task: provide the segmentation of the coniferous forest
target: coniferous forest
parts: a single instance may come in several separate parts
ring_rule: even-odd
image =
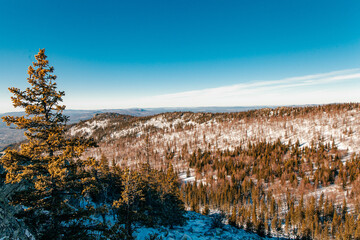
[[[341,141],[357,145],[350,137],[358,135],[357,126],[352,126],[344,120],[341,136],[334,136],[325,139],[325,134],[318,134],[305,144],[299,139],[292,139],[300,130],[288,125],[294,120],[316,122],[324,114],[335,118],[359,112],[360,106],[356,103],[254,110],[245,112],[219,114],[179,112],[141,118],[108,113],[95,116],[91,120],[68,126],[68,117],[63,114],[65,106],[61,104],[65,93],[57,89],[56,77],[43,48],[36,56],[36,60],[28,70],[28,82],[31,86],[23,91],[15,87],[9,88],[14,106],[25,109],[25,115],[20,117],[7,116],[2,119],[8,124],[24,130],[27,140],[17,147],[8,148],[1,159],[2,171],[1,180],[3,184],[20,186],[9,196],[9,204],[17,208],[15,217],[23,222],[31,235],[36,239],[134,239],[136,230],[144,226],[156,228],[162,226],[170,228],[186,224],[185,210],[208,215],[218,211],[223,218],[219,221],[264,237],[279,237],[297,239],[360,239],[360,157],[357,152],[341,148]],[[233,144],[230,139],[219,141],[221,137],[236,130],[235,122],[251,124],[255,121],[257,125],[274,124],[286,129],[283,137],[267,138],[264,130],[250,136],[250,127],[245,128],[247,139],[237,136],[238,144]],[[168,137],[169,133],[184,137],[185,131],[191,132],[184,139]],[[205,131],[199,130],[199,125],[207,123]],[[88,128],[93,123],[102,123],[94,128]],[[312,128],[308,132],[310,137],[316,129]],[[330,127],[337,129],[335,123]]]

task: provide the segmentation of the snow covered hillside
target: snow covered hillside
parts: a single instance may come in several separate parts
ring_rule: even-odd
[[[245,145],[249,142],[255,142],[262,140],[273,142],[279,139],[283,142],[295,143],[298,139],[301,146],[309,146],[312,142],[335,143],[339,149],[347,150],[349,154],[360,152],[360,110],[358,105],[343,106],[338,109],[334,106],[326,108],[315,107],[303,108],[284,108],[256,110],[245,113],[225,113],[221,114],[205,113],[165,113],[150,117],[137,118],[121,115],[112,118],[96,117],[90,120],[74,126],[69,131],[71,135],[79,134],[93,137],[99,141],[101,148],[94,149],[91,155],[99,157],[100,152],[119,162],[123,162],[124,158],[135,161],[139,159],[136,155],[137,149],[145,147],[145,135],[149,138],[151,148],[159,152],[164,152],[170,147],[174,150],[175,145],[178,151],[182,146],[186,146],[190,152],[198,148],[205,149],[209,148],[226,150],[232,150],[239,145]],[[297,114],[298,109],[303,109]]]
[[[286,237],[310,237],[321,240],[325,236],[335,237],[336,233],[335,228],[339,226],[338,215],[344,222],[340,227],[345,231],[346,226],[353,226],[357,220],[360,213],[360,154],[360,104],[353,103],[306,107],[283,107],[272,109],[264,109],[235,113],[199,113],[183,112],[167,113],[144,117],[134,117],[123,115],[99,115],[90,120],[73,126],[69,130],[67,134],[94,138],[100,146],[89,150],[82,156],[98,159],[107,159],[111,166],[129,167],[138,168],[143,163],[148,163],[154,168],[164,172],[171,164],[182,182],[181,191],[183,200],[187,209],[200,213],[202,208],[208,207],[226,212],[228,216],[234,216],[235,225],[253,232],[265,231],[268,235]],[[191,239],[202,239],[201,233],[192,235]],[[207,219],[193,221],[188,228]],[[180,238],[187,231],[183,229]],[[208,239],[214,239],[214,234]],[[226,239],[227,235],[219,237]],[[168,237],[164,231],[162,235]]]

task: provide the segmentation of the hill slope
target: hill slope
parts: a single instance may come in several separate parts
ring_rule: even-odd
[[[321,239],[325,236],[335,237],[335,225],[340,225],[344,234],[355,229],[348,230],[346,226],[355,226],[360,210],[360,156],[360,104],[333,104],[324,106],[306,107],[284,107],[273,109],[264,109],[233,113],[200,113],[184,112],[164,113],[153,116],[141,117],[101,114],[71,127],[68,132],[71,135],[80,135],[93,138],[98,142],[100,147],[88,151],[83,157],[91,156],[98,159],[102,156],[108,159],[111,164],[135,167],[142,163],[148,162],[157,169],[166,169],[171,162],[183,182],[182,190],[187,208],[198,212],[207,205],[214,209],[220,209],[230,214],[235,208],[236,225],[244,227],[250,231],[270,231],[284,237],[309,237]],[[354,222],[345,224],[345,220]],[[340,224],[337,216],[341,216]]]
[[[64,114],[70,117],[69,125],[92,118],[94,115],[98,114],[112,112],[110,113],[124,114],[134,116],[148,116],[161,113],[168,112],[182,111],[203,112],[229,112],[246,111],[252,109],[258,109],[264,107],[199,107],[195,108],[149,108],[141,109],[143,108],[125,109],[114,109],[92,110],[65,110]],[[6,124],[0,120],[0,151],[7,146],[24,140],[23,131],[6,126]],[[20,116],[24,114],[23,112],[11,112],[7,113],[0,114],[0,118],[7,115],[14,116]]]

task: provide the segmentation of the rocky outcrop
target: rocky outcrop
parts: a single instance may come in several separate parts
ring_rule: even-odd
[[[21,186],[16,185],[4,184],[0,183],[0,240],[18,240],[16,239],[22,240],[35,239],[29,232],[26,228],[23,222],[17,219],[14,215],[16,211],[16,207],[9,205],[9,197],[11,193]]]

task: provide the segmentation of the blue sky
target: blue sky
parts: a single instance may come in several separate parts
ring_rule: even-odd
[[[210,0],[202,1],[105,1],[24,1],[0,0],[0,112],[13,111],[7,87],[14,86],[23,89],[27,87],[26,72],[39,48],[46,48],[46,52],[58,78],[58,88],[67,92],[64,101],[69,109],[78,109],[145,107],[208,106],[224,106],[281,105],[360,101],[360,79],[358,75],[360,66],[360,1],[295,1],[284,0],[214,1]]]

